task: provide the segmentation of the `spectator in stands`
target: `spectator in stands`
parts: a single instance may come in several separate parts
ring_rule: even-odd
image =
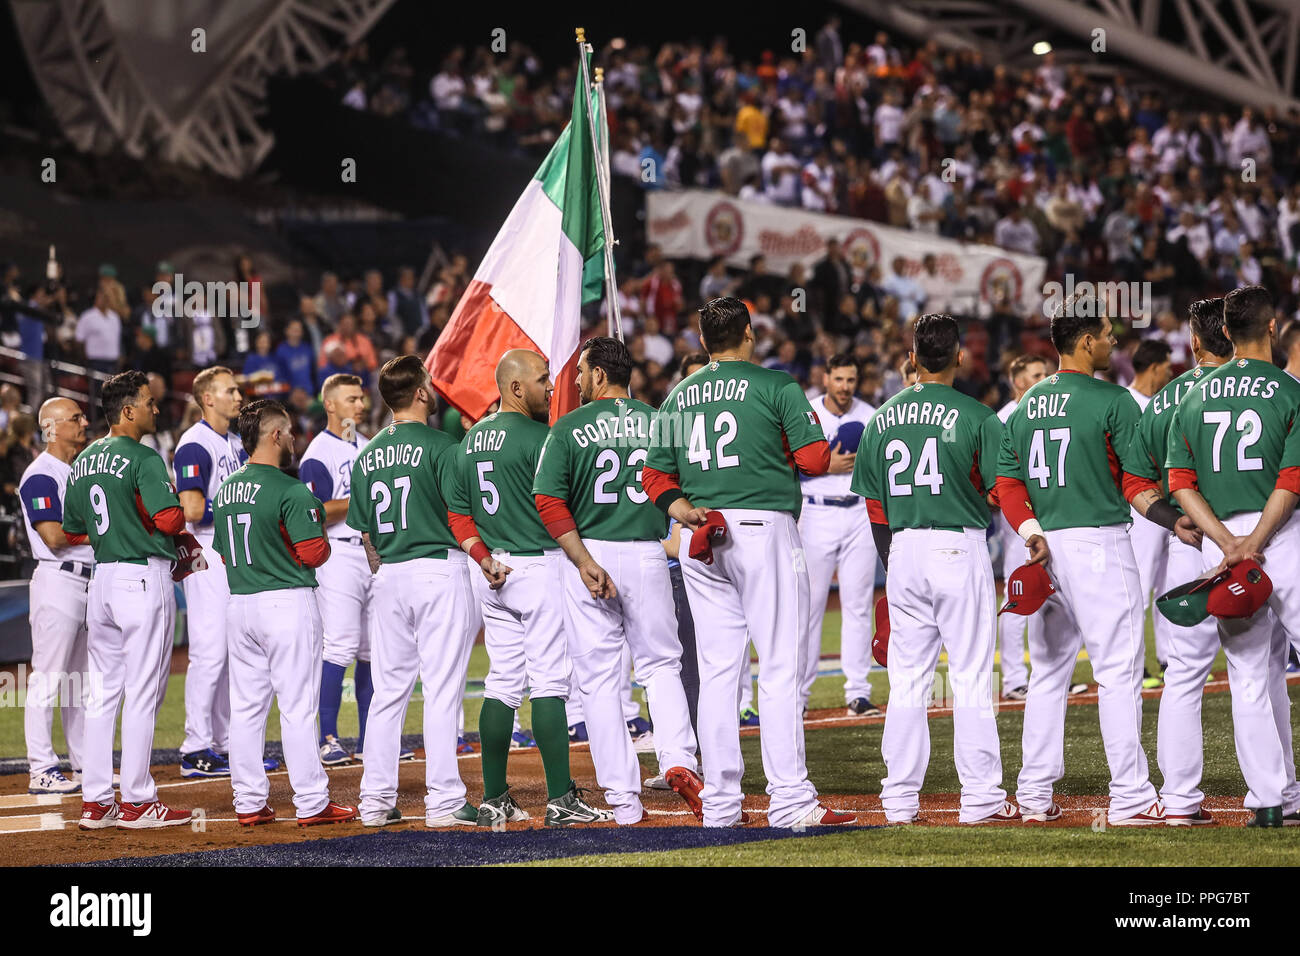
[[[775,136],[770,139],[768,150],[761,161],[761,169],[764,194],[769,201],[780,206],[791,207],[799,206],[800,200],[800,182],[802,166],[798,158],[789,152],[783,139]]]
[[[750,138],[744,133],[738,130],[734,136],[732,145],[719,155],[719,167],[722,189],[732,195],[737,195],[743,185],[754,177],[761,175],[761,166],[753,151],[750,145]]]
[[[0,488],[7,497],[16,494],[19,479],[40,451],[36,446],[37,429],[36,420],[32,415],[19,412],[10,418],[0,440]]]
[[[5,431],[20,411],[22,397],[18,389],[13,384],[5,383],[0,385],[0,432]]]
[[[365,370],[358,368],[356,364],[349,360],[347,350],[343,344],[337,340],[330,341],[336,337],[332,336],[327,341],[322,354],[321,362],[318,372],[318,384],[315,393],[319,392],[319,384],[335,374],[346,374],[360,376],[363,381],[363,386],[368,387],[368,376]],[[350,319],[350,313],[343,318]]]
[[[1018,201],[1013,201],[1005,216],[997,222],[994,234],[995,243],[1000,247],[1028,255],[1036,255],[1039,249],[1040,239],[1038,231],[1033,224],[1025,219],[1021,205]]]
[[[261,330],[256,335],[254,341],[254,351],[245,357],[241,373],[246,377],[250,378],[257,376],[274,380],[287,381],[281,376],[280,365],[276,357],[272,352],[272,337],[269,331]]]
[[[379,323],[385,323],[389,317],[389,303],[388,296],[384,293],[382,273],[376,269],[366,270],[361,293],[349,311],[353,311],[361,301],[369,301],[374,308]]]
[[[370,301],[363,301],[356,311],[358,334],[364,339],[369,341],[373,347],[377,356],[389,351],[395,337],[401,335],[400,324],[393,320],[382,326]],[[394,329],[395,324],[398,328]]]
[[[374,347],[370,341],[358,333],[355,316],[351,313],[346,313],[340,318],[336,331],[324,339],[320,360],[319,382],[334,372],[327,372],[326,367],[330,365],[347,365],[354,369],[352,373],[361,376],[367,388],[372,374],[378,369],[378,361]],[[342,349],[343,362],[335,361],[334,354],[336,349]]]
[[[119,368],[121,357],[121,343],[122,325],[120,316],[108,306],[109,293],[100,285],[94,294],[93,305],[79,316],[76,327],[76,340],[82,346],[88,365],[93,369],[107,375],[115,374]]]
[[[388,293],[387,302],[388,312],[400,325],[399,334],[416,335],[427,325],[429,320],[427,307],[416,290],[416,275],[414,269],[408,266],[404,266],[399,269],[397,285]]]
[[[724,257],[716,256],[710,262],[705,275],[699,284],[699,298],[705,302],[715,298],[731,295],[739,281],[728,276]]]
[[[901,256],[896,256],[892,263],[892,272],[881,285],[882,291],[898,300],[899,313],[905,320],[921,313],[926,302],[924,289],[917,280],[907,275],[907,260]]]
[[[132,346],[126,357],[126,367],[150,373],[154,373],[169,381],[172,374],[172,358],[170,352],[159,347],[155,341],[153,328],[141,325],[134,328]]]
[[[115,266],[108,264],[103,264],[99,267],[98,276],[98,288],[104,292],[106,307],[121,318],[129,315],[130,311],[125,290],[118,278],[118,274]]]
[[[832,316],[836,314],[845,295],[853,291],[853,277],[851,268],[844,256],[838,239],[829,239],[826,246],[826,256],[814,266],[812,281],[814,304],[819,311],[823,322],[833,321]],[[801,285],[792,281],[791,286]]]
[[[300,319],[293,319],[286,325],[285,338],[274,350],[274,358],[278,367],[277,378],[285,382],[292,388],[301,389],[309,396],[316,393],[316,380],[314,376],[316,357],[320,352],[304,337],[304,322]]]
[[[813,160],[804,166],[802,173],[801,201],[803,208],[816,211],[835,212],[837,208],[835,172],[831,164],[829,151],[823,147],[816,152]]]
[[[341,292],[337,274],[333,272],[324,272],[321,278],[320,290],[314,299],[315,312],[331,327],[335,325],[342,314],[350,308],[350,304]]]
[[[646,314],[657,318],[662,328],[674,335],[678,329],[678,315],[685,305],[682,286],[676,275],[675,268],[670,260],[665,259],[660,261],[643,286],[642,297]]]

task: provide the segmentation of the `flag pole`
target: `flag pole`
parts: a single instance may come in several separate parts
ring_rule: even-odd
[[[609,306],[609,333],[622,341],[623,335],[617,283],[614,268],[613,246],[617,243],[613,237],[612,218],[609,202],[609,188],[607,159],[602,163],[602,158],[608,155],[597,132],[595,113],[591,108],[590,95],[593,84],[586,53],[592,49],[586,41],[584,28],[578,27],[575,32],[579,51],[580,66],[584,81],[589,131],[591,138],[597,175],[596,179],[605,241],[604,246],[606,293]],[[602,117],[604,117],[603,70],[599,70],[596,83],[597,101]]]

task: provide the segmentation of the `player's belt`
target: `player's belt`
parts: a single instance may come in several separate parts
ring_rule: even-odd
[[[856,495],[838,496],[816,496],[806,495],[805,499],[808,503],[834,507],[853,507],[861,504],[862,498]]]
[[[87,580],[91,580],[92,572],[91,565],[78,562],[66,561],[59,564],[59,570],[65,572],[75,574]]]
[[[544,556],[545,552],[541,550],[512,550],[507,553],[513,557],[539,557]]]
[[[359,535],[358,536],[342,537],[337,537],[331,536],[329,540],[346,543],[358,546],[363,545],[363,537]]]

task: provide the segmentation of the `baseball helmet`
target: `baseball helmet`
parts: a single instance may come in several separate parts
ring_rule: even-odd
[[[1157,607],[1164,616],[1173,623],[1186,627],[1194,626],[1211,615],[1221,618],[1248,618],[1257,612],[1271,596],[1273,586],[1270,578],[1258,563],[1248,559],[1217,574],[1198,578],[1176,588],[1157,598]]]
[[[891,627],[889,617],[889,611],[886,596],[882,595],[876,602],[874,610],[875,631],[871,647],[873,659],[882,667],[887,667],[887,661],[888,647]]]
[[[841,453],[857,453],[865,428],[864,423],[857,421],[848,421],[841,424],[829,443],[832,450],[839,446]]]
[[[998,614],[1010,612],[1022,615],[1030,615],[1037,611],[1047,599],[1056,590],[1042,564],[1026,564],[1016,569],[1007,580],[1005,586],[1006,602]]]

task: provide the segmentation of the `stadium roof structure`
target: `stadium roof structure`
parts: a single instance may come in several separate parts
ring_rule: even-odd
[[[273,137],[259,123],[268,75],[320,70],[330,62],[337,46],[361,39],[395,0],[170,0],[166,3],[142,3],[129,0],[10,0],[14,19],[35,79],[66,137],[81,151],[105,152],[119,148],[137,159],[150,154],[238,179],[255,169],[273,145]],[[203,51],[197,51],[194,31],[201,29]]]
[[[840,4],[919,40],[936,39],[941,45],[982,48],[990,62],[1024,63],[1037,43],[1049,42],[1063,62],[1100,62],[1103,56],[1092,52],[1096,29],[1105,30],[1105,52],[1177,84],[1205,91],[1220,99],[1257,107],[1275,106],[1280,112],[1300,108],[1297,66],[1300,42],[1300,0],[901,0],[839,0]]]

